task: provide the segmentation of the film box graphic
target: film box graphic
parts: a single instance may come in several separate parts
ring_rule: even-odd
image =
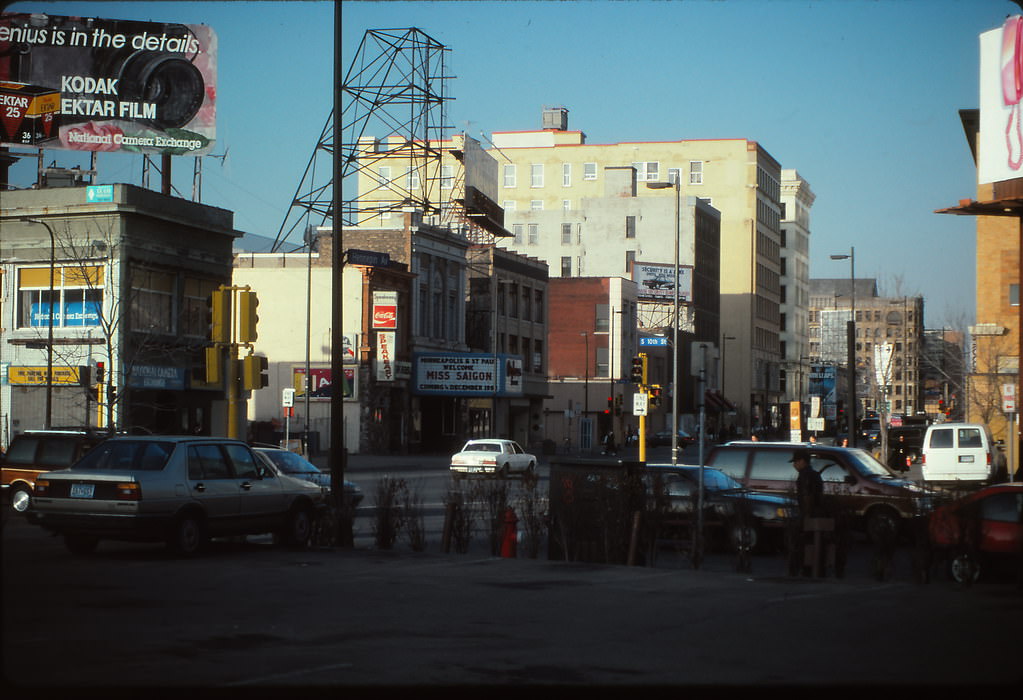
[[[36,145],[58,136],[60,116],[61,96],[59,90],[21,83],[0,81],[0,141],[23,145]]]

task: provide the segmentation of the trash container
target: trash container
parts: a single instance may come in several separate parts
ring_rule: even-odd
[[[642,473],[645,463],[608,458],[553,457],[550,462],[549,502],[551,519],[548,536],[548,559],[601,563],[626,564],[634,513],[644,507]]]

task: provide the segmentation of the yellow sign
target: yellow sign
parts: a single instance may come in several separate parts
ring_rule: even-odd
[[[8,372],[8,380],[11,385],[47,385],[47,367],[10,366]],[[52,369],[52,384],[79,384],[79,367],[55,366]]]

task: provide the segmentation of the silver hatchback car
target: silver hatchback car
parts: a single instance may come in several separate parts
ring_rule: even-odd
[[[48,472],[36,481],[29,521],[64,537],[67,548],[76,555],[93,552],[100,540],[165,541],[174,552],[188,557],[199,552],[211,537],[271,533],[292,546],[304,546],[311,536],[313,521],[325,504],[325,493],[319,486],[281,474],[256,457],[248,445],[233,439],[169,436],[128,436],[109,438],[68,469]]]

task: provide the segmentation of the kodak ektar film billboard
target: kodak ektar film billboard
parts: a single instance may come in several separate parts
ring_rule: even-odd
[[[215,139],[217,38],[209,26],[13,13],[0,15],[0,139],[4,144],[68,150],[183,155],[201,155],[211,151]]]

